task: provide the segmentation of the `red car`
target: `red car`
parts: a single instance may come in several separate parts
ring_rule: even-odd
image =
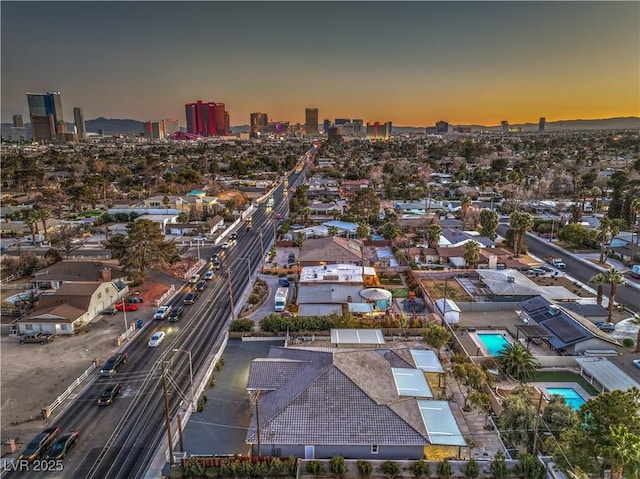
[[[116,309],[119,311],[137,311],[138,307],[138,305],[134,303],[124,303],[120,302],[116,304]]]

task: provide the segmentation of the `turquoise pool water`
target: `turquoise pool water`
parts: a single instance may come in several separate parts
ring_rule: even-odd
[[[497,356],[500,351],[509,343],[502,334],[488,333],[478,333],[477,335],[480,340],[489,351],[492,356]]]
[[[567,404],[575,410],[579,409],[581,405],[585,403],[585,400],[572,388],[553,388],[547,387],[546,390],[549,395],[560,395],[564,397]]]

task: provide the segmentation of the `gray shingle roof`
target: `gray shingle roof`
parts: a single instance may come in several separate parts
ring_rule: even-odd
[[[392,361],[400,360],[399,355],[394,357],[388,352],[381,354],[375,350],[359,350],[328,352],[289,348],[272,348],[269,358],[284,358],[304,362],[305,366],[292,374],[291,362],[275,361],[271,365],[284,365],[291,376],[290,380],[276,390],[261,393],[260,406],[261,438],[263,443],[284,444],[337,444],[428,445],[428,435],[416,399],[399,396],[393,379],[390,363],[384,356],[393,357]],[[255,415],[247,433],[247,442],[257,443]],[[250,381],[254,385],[258,383],[252,366]],[[265,378],[264,382],[273,385],[275,380]]]

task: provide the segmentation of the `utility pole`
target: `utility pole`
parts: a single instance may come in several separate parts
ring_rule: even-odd
[[[534,433],[533,450],[533,454],[536,454],[537,449],[538,437],[538,433],[540,414],[543,399],[543,395],[541,392],[537,407],[535,420],[534,427]]]
[[[234,303],[232,288],[231,275],[231,268],[230,266],[227,270],[228,282],[228,288],[230,304],[232,317],[232,320],[235,321],[236,319]]]
[[[182,417],[179,413],[177,417],[178,423],[179,443],[181,452],[185,452],[183,440],[183,438]]]
[[[260,431],[259,408],[259,404],[260,390],[249,391],[249,397],[250,401],[254,404],[255,408],[256,420],[256,430],[258,450],[258,457],[261,457],[261,440]]]
[[[162,364],[162,380],[164,396],[165,410],[165,418],[167,434],[169,451],[169,461],[172,466],[174,463],[173,445],[172,438],[171,425],[169,409],[169,401],[166,375],[167,377],[167,365],[164,361]]]

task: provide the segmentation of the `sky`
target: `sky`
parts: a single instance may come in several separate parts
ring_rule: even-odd
[[[73,122],[73,107],[83,107],[85,121],[99,117],[154,121],[171,118],[186,124],[184,104],[199,100],[225,103],[233,125],[248,124],[250,112],[267,112],[270,121],[304,122],[304,108],[318,107],[320,123],[325,118],[360,118],[366,122],[391,121],[397,126],[430,126],[440,119],[453,124],[498,125],[503,119],[513,123],[536,122],[543,116],[549,121],[640,116],[640,2],[479,2],[323,1],[147,2],[16,2],[1,1],[1,122],[10,122],[13,114],[21,114],[28,123],[27,92],[61,91],[64,119]]]

